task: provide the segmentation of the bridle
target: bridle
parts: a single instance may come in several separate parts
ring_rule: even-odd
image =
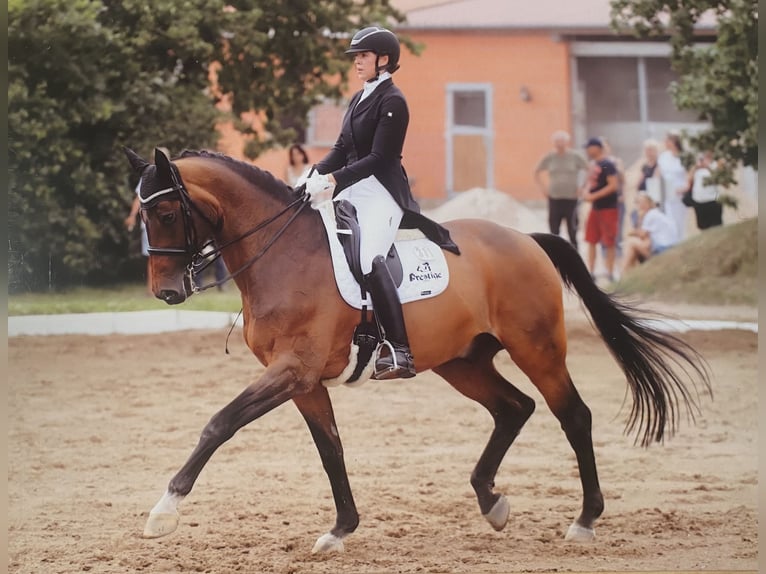
[[[181,206],[181,214],[184,231],[184,247],[152,247],[147,225],[148,251],[149,255],[184,256],[189,258],[185,278],[193,293],[219,286],[240,274],[263,256],[309,203],[309,197],[305,192],[305,183],[294,190],[295,199],[274,215],[270,216],[236,238],[221,245],[216,245],[213,239],[199,245],[197,232],[192,215],[194,211],[209,224],[215,234],[221,231],[224,222],[220,217],[215,223],[194,203],[179,174],[176,165],[170,162],[170,170],[172,186],[158,191],[145,198],[139,195],[141,218],[147,224],[147,211],[155,206],[161,201],[178,200]],[[195,276],[203,271],[221,257],[223,249],[261,230],[293,209],[295,210],[285,223],[281,226],[259,251],[235,271],[229,273],[224,278],[203,286],[198,286],[195,282]]]

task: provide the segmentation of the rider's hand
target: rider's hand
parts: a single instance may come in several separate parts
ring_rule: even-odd
[[[332,180],[330,176],[315,173],[306,180],[306,193],[310,196],[312,205],[316,206],[321,203],[330,199],[335,188],[335,184]]]
[[[308,171],[304,171],[297,179],[295,183],[294,188],[297,188],[302,185],[305,184],[309,177],[310,172]],[[312,170],[313,172],[313,167]]]

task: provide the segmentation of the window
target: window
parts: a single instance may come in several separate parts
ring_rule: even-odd
[[[453,126],[485,128],[487,124],[486,99],[486,91],[457,91],[453,92]]]
[[[698,121],[697,115],[689,110],[679,111],[676,107],[670,92],[670,85],[678,79],[677,75],[672,69],[668,58],[646,58],[645,63],[647,83],[648,115],[649,120],[653,122],[693,122]]]
[[[579,80],[583,82],[586,88],[585,95],[585,104],[588,122],[610,121],[615,122],[635,122],[640,121],[638,77],[637,70],[637,57],[588,57],[578,59],[577,67]]]
[[[310,146],[327,147],[334,145],[340,131],[344,114],[347,108],[348,102],[344,100],[338,102],[328,99],[312,108],[309,114],[309,124],[306,136],[306,144]]]

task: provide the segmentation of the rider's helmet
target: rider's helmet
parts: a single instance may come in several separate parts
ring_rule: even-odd
[[[344,53],[349,54],[353,54],[361,52],[373,52],[379,57],[383,55],[388,55],[389,60],[385,68],[388,72],[393,73],[399,68],[398,62],[400,57],[400,44],[396,35],[388,29],[376,26],[371,26],[360,30],[354,35],[351,41],[349,49]],[[379,72],[384,68],[379,68]]]

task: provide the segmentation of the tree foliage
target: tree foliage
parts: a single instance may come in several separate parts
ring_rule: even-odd
[[[680,78],[670,89],[677,108],[698,112],[700,120],[709,122],[710,128],[690,137],[693,146],[701,150],[713,150],[724,166],[716,175],[717,182],[726,185],[733,183],[733,171],[739,163],[757,169],[758,81],[758,0],[612,0],[612,26],[621,31],[632,29],[639,37],[656,36],[668,36],[672,47],[671,63]],[[705,13],[714,14],[717,23],[715,42],[707,44],[700,43],[695,36],[695,26]]]
[[[267,146],[289,142],[313,105],[323,96],[340,96],[349,60],[343,53],[349,34],[366,23],[403,19],[385,0],[155,0],[11,0],[8,5],[9,99],[9,276],[11,289],[39,289],[53,282],[57,287],[79,282],[111,281],[123,277],[131,265],[129,242],[122,224],[132,200],[134,181],[119,147],[124,143],[148,157],[153,147],[161,144],[176,152],[184,148],[214,147],[218,138],[215,126],[223,115],[215,106],[223,97],[230,103],[234,119],[246,110],[258,110],[267,131],[256,133],[241,121],[236,125],[251,136],[248,153],[252,158]],[[218,86],[211,86],[211,66],[218,71]],[[323,81],[336,76],[336,83]]]

